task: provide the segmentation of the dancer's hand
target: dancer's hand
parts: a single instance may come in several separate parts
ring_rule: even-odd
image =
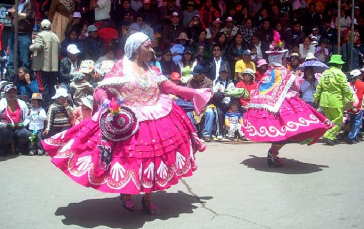
[[[353,107],[357,107],[359,103],[358,99],[357,101],[356,99],[353,103]]]

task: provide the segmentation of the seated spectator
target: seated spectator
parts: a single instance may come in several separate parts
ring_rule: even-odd
[[[315,53],[315,46],[311,44],[312,41],[310,37],[308,36],[306,36],[302,44],[299,44],[299,53],[301,61],[305,60],[306,57],[308,53]]]
[[[131,8],[131,0],[122,0],[121,3],[122,3],[122,7],[118,9],[114,10],[112,10],[111,19],[116,22],[117,27],[121,27],[123,24],[124,23],[127,25],[129,25],[133,23],[136,18],[136,11]]]
[[[25,102],[17,98],[17,90],[15,86],[11,84],[9,84],[4,87],[5,97],[0,100],[0,156],[5,157],[7,154],[7,148],[9,143],[13,140],[17,149],[16,150],[20,156],[21,155],[27,153],[28,151],[29,132],[25,128],[27,124],[26,116],[28,112],[28,108]]]
[[[78,107],[75,108],[74,116],[75,120],[75,125],[79,124],[79,123],[88,118],[92,116],[93,104],[93,96],[91,95],[87,95],[89,96],[83,97],[81,99],[82,105]]]
[[[167,48],[163,51],[162,56],[162,58],[160,62],[161,68],[161,73],[166,76],[170,76],[172,73],[173,72],[180,72],[179,68],[178,67],[172,59],[172,54],[169,48]]]
[[[212,0],[206,0],[203,6],[200,10],[201,23],[202,29],[205,29],[211,26],[212,22],[215,19],[213,18],[218,18],[220,17],[219,13],[214,7],[212,3]]]
[[[198,39],[194,41],[191,45],[194,53],[200,64],[203,63],[208,60],[212,57],[212,53],[211,49],[212,47],[206,39],[206,31],[201,29],[199,33],[198,34]]]
[[[83,41],[79,39],[79,33],[75,30],[77,29],[72,29],[68,32],[70,32],[68,36],[66,36],[66,39],[61,42],[61,49],[60,53],[62,57],[67,57],[67,47],[72,44],[76,45],[78,50],[80,50],[79,57],[82,58],[84,53],[84,43]]]
[[[199,33],[201,29],[201,20],[199,15],[197,14],[198,15],[194,15],[186,28],[186,33],[189,39],[192,40],[196,41],[198,38]]]
[[[185,28],[184,27],[180,22],[179,14],[177,12],[173,12],[170,21],[171,19],[171,23],[167,25],[165,25],[161,35],[162,37],[162,41],[164,45],[165,48],[169,48],[171,47],[175,44],[176,40],[182,32],[185,32]]]
[[[266,69],[267,71],[268,65],[268,64],[266,60],[264,59],[262,59],[257,62],[257,67],[256,71],[257,70],[255,74],[256,78],[255,76],[255,82],[257,82],[258,83],[264,76]]]
[[[115,64],[118,60],[115,57],[115,53],[113,48],[112,47],[108,47],[105,55],[98,58],[96,62],[95,61],[95,65],[100,64],[102,64],[100,63],[106,60],[110,60],[115,62]]]
[[[173,18],[176,14],[178,18],[179,16],[179,21],[182,21],[182,8],[178,5],[176,5],[176,0],[167,0],[167,4],[158,8],[159,16],[159,20],[161,21],[162,25],[162,27],[171,24],[172,18],[172,16]],[[173,13],[176,13],[174,16]]]
[[[213,53],[213,57],[211,61],[209,63],[207,69],[207,77],[213,81],[217,80],[220,75],[220,72],[221,66],[226,66],[230,68],[230,65],[226,58],[223,56],[222,55],[222,50],[220,45],[218,44],[213,44],[212,49]],[[230,70],[229,73],[230,75]]]
[[[320,42],[320,46],[317,47],[315,51],[315,55],[316,59],[324,63],[327,63],[329,59],[330,52],[328,48],[327,49],[328,44],[328,40],[326,38],[322,38]]]
[[[292,53],[290,57],[290,61],[287,65],[287,69],[292,72],[295,72],[298,67],[299,67],[300,63],[299,58],[299,54],[297,53]]]
[[[192,19],[195,15],[199,15],[199,11],[194,8],[194,2],[192,1],[188,1],[186,5],[186,10],[183,11],[183,18],[182,25],[187,28],[190,23]]]
[[[25,67],[23,66],[19,68],[18,74],[15,75],[14,78],[13,84],[17,86],[16,87],[19,94],[19,91],[21,95],[26,95],[28,99],[31,98],[33,93],[37,93],[39,92],[38,83],[36,78],[31,76],[29,70]]]
[[[262,44],[260,37],[261,36],[257,33],[255,33],[251,38],[252,45],[256,48],[257,51],[256,56],[257,54],[256,58],[257,60],[266,59],[267,57],[266,53],[264,52],[268,51],[269,47],[267,44]]]
[[[48,114],[47,112],[46,127],[43,132],[44,140],[54,135],[70,128],[74,122],[74,109],[69,105],[69,101],[71,98],[66,89],[61,87],[56,90],[56,94],[51,98],[55,100],[49,107]]]
[[[177,42],[172,46],[170,50],[171,50],[172,54],[173,61],[177,64],[179,63],[182,58],[182,55],[184,52],[185,47],[189,47],[189,44],[186,42],[190,40],[188,38],[186,34],[187,33],[182,32],[177,39]]]
[[[221,31],[222,27],[222,20],[221,22],[220,18],[216,18],[212,23],[212,24],[213,25],[208,28],[206,28],[207,35],[207,39],[209,39],[210,43],[218,42],[218,38],[217,38],[220,33],[223,33],[225,36],[225,41],[226,39],[226,35],[225,33]]]
[[[162,67],[161,66],[159,61],[158,61],[156,56],[154,50],[150,50],[149,52],[148,59],[146,62],[152,66],[152,68],[158,72],[161,72]]]
[[[226,36],[224,32],[219,32],[215,37],[214,44],[219,44],[221,48],[221,56],[227,57],[226,56],[226,51],[228,48],[228,43],[226,39]]]
[[[228,110],[229,109],[230,97],[226,96],[225,95],[225,90],[227,89],[231,89],[235,88],[234,82],[231,80],[230,75],[230,66],[226,64],[222,64],[220,69],[219,72],[219,77],[213,83],[213,92],[214,94],[213,99],[213,103],[216,107],[217,115],[217,127],[216,131],[218,140],[222,140],[225,135],[225,130],[224,126],[225,122],[224,120],[225,114]]]
[[[95,61],[101,56],[105,54],[105,50],[104,49],[105,45],[104,40],[99,37],[97,31],[98,33],[98,30],[95,25],[90,25],[87,30],[89,34],[89,36],[84,40],[85,56],[84,58],[88,60],[92,60]]]
[[[301,29],[301,24],[299,21],[295,21],[293,28],[293,29],[291,32],[291,36],[285,36],[286,40],[287,47],[291,49],[293,48],[293,44],[299,44],[303,43],[304,39],[305,39],[305,35],[303,31]]]
[[[227,136],[230,141],[234,141],[235,139],[235,134],[237,130],[239,134],[239,135],[243,140],[247,140],[244,136],[244,134],[241,129],[241,125],[243,124],[243,119],[242,115],[239,111],[238,101],[231,101],[229,105],[229,107],[228,111],[225,112],[225,126],[228,131],[228,135]]]
[[[245,112],[249,105],[250,101],[250,97],[251,91],[256,89],[257,84],[254,80],[254,76],[255,76],[254,70],[250,68],[246,68],[242,74],[243,80],[238,82],[236,86],[238,88],[242,88],[246,89],[249,93],[249,97],[245,98],[240,98],[240,104],[243,108],[244,113]]]
[[[153,28],[152,28],[147,24],[146,23],[146,16],[144,15],[137,14],[136,19],[139,26],[139,31],[142,32],[147,35],[150,39],[153,44],[154,41],[154,33]]]
[[[158,21],[158,13],[155,6],[154,8],[151,3],[152,3],[151,0],[143,0],[143,7],[138,10],[136,15],[143,15],[144,19],[146,23],[147,24],[153,28],[154,32],[156,32],[160,33],[161,31],[161,25]]]
[[[196,122],[195,119],[194,112],[188,112],[187,114],[191,120],[191,122],[195,124],[195,126],[196,130],[201,133],[202,137],[205,142],[211,142],[211,137],[215,115],[214,111],[211,105],[207,105],[204,110],[200,115],[196,116]],[[193,78],[188,81],[187,83],[187,87],[197,89],[208,88],[212,89],[213,85],[212,81],[205,76],[205,70],[203,66],[199,65],[197,65],[192,72]],[[201,123],[201,118],[203,117],[204,119],[204,123]]]
[[[131,0],[131,6],[133,10],[138,11],[141,7],[142,9],[143,5],[142,0]]]
[[[241,26],[240,30],[243,36],[244,43],[251,44],[251,39],[254,34],[257,28],[253,27],[253,23],[252,19],[248,18],[245,22],[245,24]]]
[[[228,40],[229,41],[231,41],[237,33],[239,29],[238,27],[233,24],[233,20],[232,17],[228,17],[225,22],[225,26],[221,31],[225,33]]]
[[[237,33],[232,44],[231,44],[227,50],[225,55],[228,60],[233,73],[235,72],[235,66],[237,61],[241,60],[241,59],[243,55],[244,48],[242,42],[243,40],[242,35],[241,33]]]
[[[72,19],[68,25],[66,30],[65,35],[67,38],[71,33],[72,31],[76,31],[76,33],[80,35],[82,31],[83,25],[81,22],[81,13],[79,12],[74,12],[73,15]]]
[[[32,97],[31,98],[31,103],[32,107],[29,110],[27,114],[26,118],[29,124],[28,130],[29,129],[30,140],[29,149],[30,147],[29,156],[32,156],[36,154],[40,156],[44,155],[44,151],[41,142],[43,139],[42,135],[44,128],[44,121],[46,120],[47,114],[46,116],[46,112],[42,107],[42,101],[43,101],[41,93],[33,93]]]
[[[235,78],[233,78],[237,81],[243,80],[244,82],[245,78],[243,76],[243,72],[248,68],[253,70],[253,75],[256,71],[255,65],[253,61],[251,61],[251,51],[248,49],[243,52],[243,56],[242,60],[237,61],[235,67]]]
[[[93,86],[89,83],[90,78],[90,74],[85,72],[85,75],[81,72],[77,72],[72,74],[74,76],[73,81],[70,85],[70,89],[73,100],[75,107],[78,107],[82,105],[82,103],[81,98],[86,97],[93,94],[94,90]],[[83,69],[79,70],[82,71],[82,70]]]
[[[182,84],[186,84],[188,80],[192,78],[192,73],[194,68],[197,64],[197,60],[193,57],[192,53],[192,49],[189,47],[187,47],[184,51],[181,61],[178,64],[181,74],[181,80]]]
[[[273,36],[274,32],[272,28],[270,26],[270,22],[268,18],[264,18],[266,19],[263,19],[263,23],[261,27],[256,31],[259,35],[260,33],[261,42],[265,45],[270,45],[273,40]]]
[[[67,56],[62,59],[61,60],[59,66],[60,64],[59,76],[58,83],[69,91],[70,90],[69,85],[70,87],[70,83],[73,78],[73,77],[72,73],[76,72],[79,69],[81,61],[79,59],[80,50],[78,48],[75,44],[69,44],[67,48]]]

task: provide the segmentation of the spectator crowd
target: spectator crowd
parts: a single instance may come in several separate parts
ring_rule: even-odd
[[[284,46],[288,50],[283,62],[289,70],[305,79],[301,86],[300,96],[308,103],[314,104],[313,95],[318,84],[315,80],[316,68],[308,68],[301,72],[298,67],[307,60],[316,60],[326,64],[333,54],[341,54],[344,62],[342,70],[348,74],[351,70],[363,68],[364,45],[360,42],[364,25],[363,14],[364,0],[356,1],[356,5],[351,5],[351,1],[343,1],[339,8],[337,0],[322,1],[312,0],[215,0],[190,0],[186,1],[172,0],[57,0],[50,1],[32,0],[19,0],[19,6],[8,10],[8,16],[13,22],[12,32],[15,25],[15,14],[18,14],[18,69],[14,69],[14,32],[9,35],[7,53],[9,59],[6,70],[6,76],[2,81],[2,99],[0,103],[0,155],[6,155],[6,148],[11,141],[15,141],[19,153],[40,154],[44,153],[39,142],[43,139],[58,133],[91,116],[93,107],[92,91],[123,55],[125,42],[128,36],[136,32],[144,32],[151,40],[154,51],[150,51],[150,65],[177,84],[193,88],[211,88],[214,94],[202,114],[196,115],[188,102],[170,94],[187,113],[204,141],[229,139],[233,141],[237,137],[247,141],[240,129],[244,113],[249,105],[249,95],[263,77],[268,65],[266,52],[273,40],[274,30],[279,33]],[[349,15],[354,8],[354,19]],[[350,30],[354,23],[354,33]],[[338,45],[338,37],[342,41]],[[340,28],[336,27],[340,21]]]

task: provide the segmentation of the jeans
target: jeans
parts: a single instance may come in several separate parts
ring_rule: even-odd
[[[28,150],[29,133],[27,129],[24,128],[20,129],[13,130],[5,128],[4,129],[0,129],[0,152],[6,152],[8,144],[9,144],[12,139],[13,139],[16,147],[23,153]]]
[[[213,123],[215,116],[215,115],[214,111],[210,108],[209,108],[205,110],[204,117],[205,120],[202,132],[202,136],[205,137],[210,137],[212,132],[213,127]],[[194,122],[195,124],[193,112],[188,112],[187,114],[193,124]],[[196,130],[198,130],[198,129],[194,123],[194,125]],[[201,125],[202,123],[198,124]]]
[[[20,66],[24,66],[30,69],[30,56],[29,45],[30,47],[32,41],[31,36],[31,34],[18,34],[18,69]],[[14,37],[15,37],[13,32],[9,37],[8,41],[9,51],[9,61],[8,65],[11,72],[12,73],[14,73]]]
[[[356,137],[358,134],[361,128],[362,123],[363,111],[362,109],[359,113],[355,114],[350,114],[350,131],[348,135],[348,139],[351,141],[355,141]]]

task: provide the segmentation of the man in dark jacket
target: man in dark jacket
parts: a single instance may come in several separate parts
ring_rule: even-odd
[[[89,34],[89,36],[85,39],[84,43],[85,55],[85,60],[91,60],[95,61],[100,57],[104,55],[105,55],[105,51],[104,46],[105,48],[105,43],[103,39],[98,36],[97,32],[98,30],[95,25],[90,25],[87,30]]]
[[[17,11],[14,7],[8,10],[9,14],[9,18],[11,19],[12,23],[12,32],[9,37],[8,43],[9,49],[9,64],[10,74],[14,73],[14,35],[15,19],[14,15],[18,13],[18,47],[19,55],[18,66],[23,66],[30,69],[30,54],[29,47],[32,42],[32,38],[31,38],[35,22],[36,12],[36,6],[34,1],[28,0],[19,0],[19,5]]]
[[[165,26],[162,32],[162,40],[165,46],[165,48],[170,48],[175,44],[176,40],[179,36],[181,32],[185,32],[185,28],[184,27],[180,22],[179,16],[177,12],[173,12],[172,16],[171,17],[171,21],[172,23]]]
[[[312,1],[309,5],[307,10],[303,16],[304,17],[300,20],[303,22],[303,30],[306,35],[308,35],[312,32],[312,28],[315,26],[321,26],[322,20],[320,16],[316,11],[316,4],[313,2]]]
[[[214,82],[219,76],[219,71],[221,66],[225,66],[229,68],[230,68],[229,62],[221,55],[222,50],[221,45],[217,44],[214,44],[212,48],[213,53],[213,57],[206,67],[207,67],[207,77]]]
[[[58,80],[61,85],[69,90],[70,81],[74,78],[73,77],[72,73],[78,70],[81,62],[78,58],[80,51],[76,45],[74,44],[69,44],[67,48],[67,56],[62,59],[61,59],[59,67],[60,68],[59,73],[59,80]]]

